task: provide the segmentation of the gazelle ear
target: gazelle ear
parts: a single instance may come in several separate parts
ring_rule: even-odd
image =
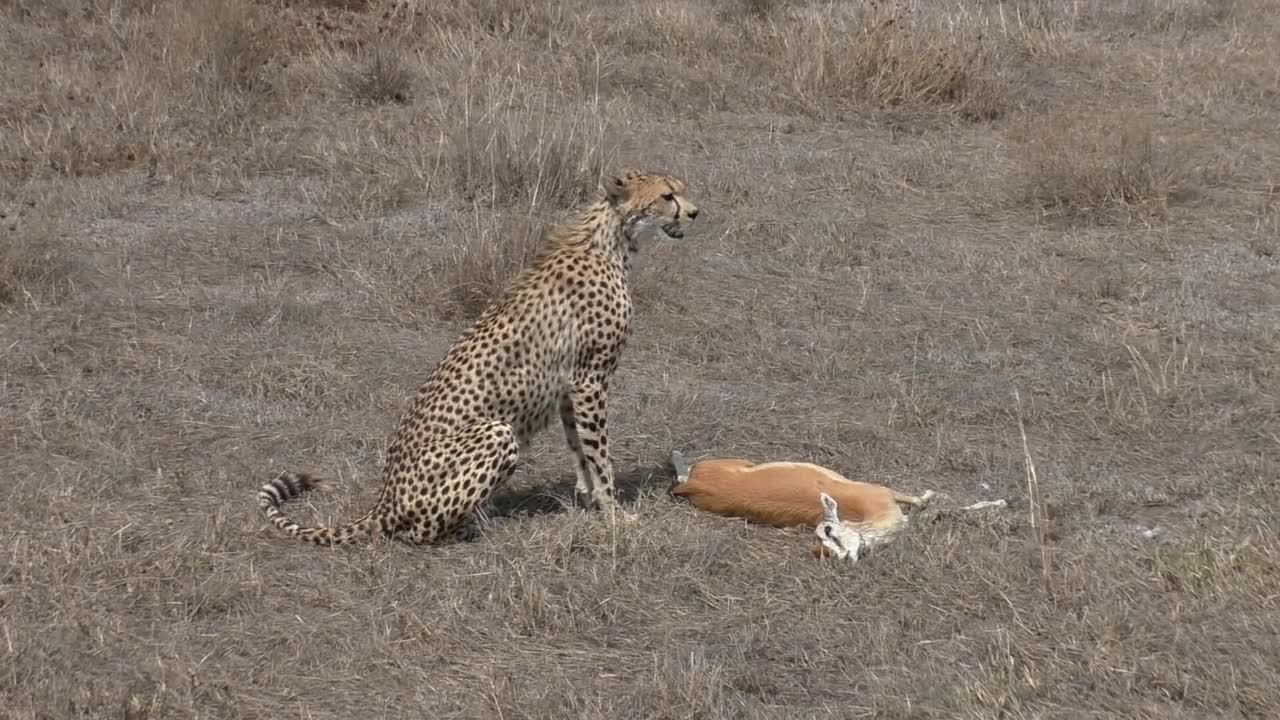
[[[820,499],[823,510],[824,518],[824,522],[839,523],[840,521],[838,515],[838,507],[836,501],[829,495],[825,493],[820,493]]]
[[[691,468],[688,462],[679,450],[673,449],[671,452],[670,460],[674,473],[674,484],[681,484],[689,480],[691,473]]]

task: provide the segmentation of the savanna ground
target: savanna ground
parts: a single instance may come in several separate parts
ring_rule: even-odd
[[[1280,8],[1265,0],[914,1],[897,4],[687,0],[648,3],[475,0],[394,8],[362,2],[0,0],[0,535],[0,716],[8,718],[554,718],[1272,718],[1280,716],[1280,549],[1271,515],[1280,500],[1280,134]],[[382,450],[414,388],[465,324],[527,256],[538,232],[594,188],[599,172],[630,165],[682,175],[705,213],[686,240],[647,246],[633,282],[639,316],[611,401],[616,468],[644,523],[616,528],[565,507],[574,473],[558,426],[543,434],[500,502],[509,519],[476,542],[426,550],[385,543],[329,551],[286,540],[264,522],[253,500],[259,485],[284,467],[318,472],[331,488],[289,508],[300,520],[348,520],[375,499]],[[921,514],[908,536],[851,567],[809,560],[810,534],[766,530],[695,512],[665,495],[669,450],[817,461],[856,477],[950,495],[938,505],[1004,497],[1010,509],[973,517]]]

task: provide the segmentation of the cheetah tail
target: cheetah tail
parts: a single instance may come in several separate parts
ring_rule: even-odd
[[[675,484],[681,484],[689,480],[691,470],[690,465],[681,453],[677,450],[672,450],[670,458],[675,474]]]
[[[277,477],[263,485],[258,494],[258,504],[269,521],[277,528],[288,535],[317,545],[326,546],[340,545],[369,537],[377,525],[373,511],[353,522],[335,528],[327,527],[304,527],[286,516],[281,509],[284,503],[317,488],[321,483],[315,478],[304,473],[284,472]]]

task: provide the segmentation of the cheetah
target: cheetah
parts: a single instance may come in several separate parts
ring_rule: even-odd
[[[317,487],[320,481],[306,473],[285,471],[261,487],[257,502],[268,520],[287,535],[322,546],[342,545],[379,534],[418,545],[471,537],[495,489],[511,476],[530,440],[559,417],[570,449],[576,458],[575,502],[632,521],[636,516],[617,507],[607,432],[607,389],[630,333],[633,308],[627,281],[633,259],[646,237],[681,239],[700,211],[686,196],[686,183],[668,175],[630,170],[602,179],[602,192],[570,221],[547,230],[532,265],[521,272],[454,343],[418,389],[386,453],[381,494],[373,508],[353,522],[335,527],[304,527],[281,512],[284,503]]]

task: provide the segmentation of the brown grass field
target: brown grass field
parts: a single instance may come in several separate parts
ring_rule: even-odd
[[[1272,0],[904,0],[898,3],[761,0],[463,0],[392,5],[356,0],[0,0],[0,718],[42,718],[1160,718],[1280,718],[1280,334],[1280,7]],[[350,520],[377,497],[382,451],[414,390],[454,337],[528,257],[539,233],[595,188],[600,172],[632,166],[680,175],[704,212],[686,240],[646,246],[633,280],[638,318],[613,389],[610,418],[616,471],[640,524],[610,527],[598,515],[567,509],[575,473],[559,426],[541,435],[499,502],[506,520],[473,542],[421,549],[386,541],[328,551],[285,539],[256,508],[257,487],[285,467],[319,474],[329,487],[288,508],[304,522]],[[938,507],[1004,497],[1010,508],[971,516],[925,511],[899,541],[850,566],[812,560],[810,533],[765,529],[697,512],[667,495],[669,451],[811,461],[909,492],[943,491]]]

